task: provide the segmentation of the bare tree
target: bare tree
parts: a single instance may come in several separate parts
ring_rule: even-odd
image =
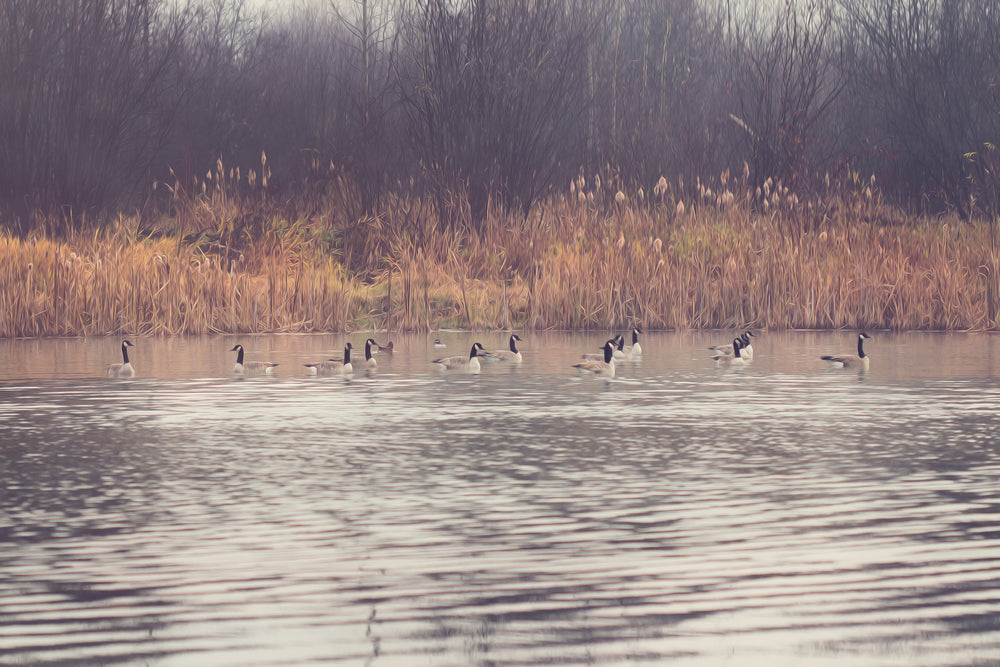
[[[467,197],[471,222],[482,220],[492,196],[501,204],[526,211],[552,182],[559,166],[559,151],[582,137],[580,122],[585,110],[585,49],[590,37],[587,24],[578,18],[574,3],[561,0],[473,0],[456,4],[443,0],[415,0],[404,16],[404,56],[407,60],[399,64],[399,84],[415,156],[442,205],[447,208],[449,194],[461,193]]]
[[[354,185],[361,197],[359,213],[372,213],[383,196],[398,153],[392,149],[393,132],[389,125],[396,102],[392,63],[395,52],[399,17],[395,16],[395,7],[385,0],[353,0],[352,11],[346,14],[339,11],[337,2],[331,0],[331,5],[348,35],[346,63],[347,67],[341,79],[342,89],[347,90],[349,138],[346,144],[351,148],[343,153],[342,158],[353,177]]]
[[[81,217],[88,212],[134,203],[136,193],[147,188],[151,157],[156,155],[178,103],[168,90],[190,15],[188,11],[151,0],[54,0],[42,3],[25,0],[7,0],[0,4],[0,79],[4,93],[0,98],[0,194],[6,207],[21,223],[24,232],[28,212],[36,209],[59,210]]]
[[[616,4],[612,20],[604,22],[605,30],[614,33],[605,40],[614,56],[603,60],[597,71],[597,88],[611,94],[595,94],[593,108],[601,134],[592,161],[599,165],[612,164],[625,180],[651,184],[661,175],[676,176],[690,170],[691,175],[707,173],[721,164],[717,142],[721,109],[711,109],[710,104],[721,101],[715,90],[720,61],[716,55],[719,36],[711,14],[696,3],[677,1],[632,0]]]
[[[846,16],[845,26],[858,46],[852,54],[853,106],[875,111],[858,124],[866,140],[880,150],[883,179],[894,185],[903,196],[915,199],[927,194],[945,201],[965,217],[971,213],[972,198],[965,172],[965,155],[1000,140],[1000,103],[997,74],[1000,69],[1000,14],[993,3],[982,3],[971,0],[879,0],[872,2],[841,0]]]
[[[727,20],[729,65],[727,69],[732,92],[733,120],[742,130],[747,145],[751,180],[759,184],[769,178],[784,179],[786,183],[809,174],[810,166],[821,159],[815,152],[821,147],[817,140],[825,117],[843,89],[844,81],[837,59],[834,37],[835,26],[831,3],[824,0],[806,0],[775,5],[755,2],[745,5],[729,3]]]
[[[186,40],[182,60],[184,78],[180,85],[188,99],[174,129],[170,151],[164,160],[175,172],[185,188],[214,166],[220,157],[232,163],[247,165],[259,164],[260,151],[271,147],[262,145],[260,139],[266,130],[259,124],[262,90],[272,82],[261,80],[265,36],[275,36],[264,12],[251,10],[245,0],[206,0],[197,7],[197,18]]]

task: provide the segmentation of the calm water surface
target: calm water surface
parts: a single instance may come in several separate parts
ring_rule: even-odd
[[[761,334],[753,364],[741,370],[715,369],[703,349],[732,333],[646,334],[642,361],[624,363],[613,381],[576,378],[569,366],[582,351],[595,350],[608,334],[524,334],[522,366],[490,365],[478,376],[443,376],[432,367],[432,336],[397,336],[395,355],[379,357],[379,370],[344,379],[306,377],[300,364],[338,355],[346,337],[334,335],[134,339],[135,380],[103,379],[104,364],[119,360],[119,340],[0,341],[0,664],[65,665],[584,665],[996,665],[1000,651],[1000,336],[873,333],[871,371],[827,371],[818,356],[855,348],[851,332]],[[243,342],[249,358],[280,362],[277,378],[231,378],[234,342]],[[448,354],[464,354],[475,339],[492,349],[506,345],[501,334],[444,333]],[[347,337],[360,349],[366,334]]]

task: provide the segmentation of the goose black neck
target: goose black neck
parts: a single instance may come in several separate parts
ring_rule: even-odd
[[[128,365],[129,361],[127,349],[128,347],[123,341],[122,345],[123,363]]]
[[[612,362],[614,350],[614,346],[610,343],[605,344],[604,356],[604,360],[606,364],[610,364]]]
[[[734,359],[741,358],[741,344],[738,338],[733,341]]]
[[[345,366],[350,363],[351,363],[350,359],[351,347],[349,346],[345,346],[344,353],[344,364]]]
[[[474,344],[471,349],[469,357],[471,359],[476,357],[477,355],[477,346]]]
[[[861,335],[858,338],[858,356],[863,359],[866,355],[864,351],[863,346],[864,339]]]
[[[365,349],[365,357],[366,361],[370,361],[372,357],[371,352],[371,342],[370,340],[366,342]]]
[[[236,363],[242,366],[244,359],[244,350],[242,346],[237,348],[237,359]]]
[[[634,329],[633,328],[632,335],[632,342],[634,346],[638,341],[638,330]]]
[[[516,345],[516,341],[513,335],[510,339],[509,341],[509,345],[510,351],[516,354],[517,352]]]

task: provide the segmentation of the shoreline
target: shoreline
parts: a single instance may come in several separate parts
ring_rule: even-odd
[[[496,212],[475,230],[444,231],[432,209],[415,224],[383,224],[380,229],[332,228],[322,220],[274,221],[262,231],[203,232],[198,236],[140,231],[148,221],[121,217],[102,230],[58,239],[0,234],[0,338],[90,336],[344,332],[375,330],[415,332],[451,329],[474,331],[580,331],[625,329],[637,324],[650,331],[747,329],[786,330],[994,331],[1000,328],[1000,256],[996,225],[986,221],[961,222],[954,218],[903,218],[880,205],[856,199],[798,203],[759,212],[748,194],[727,204],[670,202],[596,208],[557,196],[527,218]]]
[[[132,334],[122,333],[100,334],[67,334],[9,337],[0,337],[0,341],[12,341],[116,339],[133,335],[137,338],[158,338],[162,339],[205,336],[212,337],[233,337],[306,336],[354,336],[366,334],[378,335],[429,336],[440,333],[451,334],[473,334],[504,335],[514,332],[526,332],[534,334],[556,334],[563,335],[593,333],[612,333],[620,330],[611,327],[573,330],[569,329],[539,329],[527,330],[522,328],[504,329],[462,329],[446,328],[427,331],[422,330],[406,331],[379,329],[358,329],[343,331],[294,331],[277,332],[263,331],[250,333],[244,332],[225,332],[162,334]],[[964,330],[922,329],[901,330],[870,328],[865,331],[881,334],[904,335],[909,334],[946,335],[1000,335],[1000,329],[972,329]],[[824,329],[811,328],[769,329],[754,329],[755,332],[793,334],[853,332],[857,330],[850,327]],[[721,328],[675,329],[644,329],[645,335],[668,334],[739,332],[740,328]]]

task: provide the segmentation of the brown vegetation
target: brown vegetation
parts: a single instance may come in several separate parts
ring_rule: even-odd
[[[802,199],[782,185],[768,180],[760,190],[725,176],[691,188],[658,184],[650,197],[575,180],[571,189],[535,205],[526,216],[490,205],[483,224],[449,232],[432,202],[397,200],[366,221],[342,219],[331,205],[315,216],[290,222],[254,195],[242,200],[218,185],[198,195],[175,195],[176,218],[147,221],[122,216],[97,232],[75,232],[58,241],[42,236],[0,238],[0,336],[133,334],[154,335],[214,332],[317,331],[366,329],[421,330],[440,328],[622,328],[636,322],[650,329],[718,327],[815,328],[973,329],[997,327],[1000,302],[996,225],[956,219],[903,218],[881,201],[874,183],[853,178],[825,198]]]

